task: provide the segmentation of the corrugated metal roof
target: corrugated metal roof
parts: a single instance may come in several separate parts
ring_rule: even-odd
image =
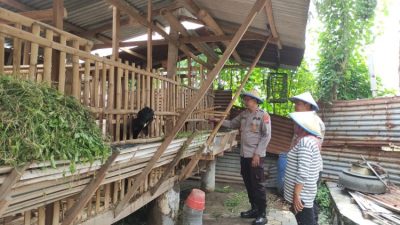
[[[304,52],[305,32],[309,4],[309,0],[272,0],[272,7],[276,25],[283,47],[280,51],[280,60],[278,57],[276,46],[269,45],[262,57],[258,65],[272,67],[279,65],[298,66],[302,60]],[[78,35],[83,30],[89,31],[100,27],[109,24],[111,28],[112,18],[112,12],[111,7],[107,2],[100,0],[64,0],[64,6],[69,14],[65,20],[65,30],[74,33]],[[217,21],[224,31],[224,26],[230,27],[226,33],[231,34],[235,32],[247,15],[256,0],[196,0],[195,2],[202,8],[206,9]],[[241,42],[238,47],[239,55],[243,55],[242,60],[249,63],[253,60],[261,41],[249,41],[252,43]],[[257,33],[265,35],[269,34],[267,27],[268,22],[265,11],[263,9],[256,18],[249,29]],[[145,27],[139,25],[125,26],[121,29],[121,39],[124,40],[147,33]],[[47,9],[52,7],[53,0],[19,0],[19,2],[33,9]],[[147,0],[125,0],[138,10],[144,14],[147,9]],[[153,0],[153,7],[162,7],[168,6],[175,2],[174,0]],[[154,19],[164,25],[168,25],[167,21],[160,15],[156,15]],[[159,53],[165,57],[167,55],[159,52],[158,47],[162,50],[166,48],[159,46],[154,46],[154,52]],[[111,38],[111,30],[100,33],[104,36]],[[0,7],[4,7],[13,11],[21,11],[0,3]],[[180,10],[180,14],[186,15],[191,13]],[[96,43],[100,42],[90,37],[84,37],[90,39]],[[140,60],[133,58],[140,64]],[[143,51],[139,48],[134,51]],[[122,16],[126,18],[127,14]]]
[[[305,30],[307,23],[309,4],[309,0],[272,0],[273,15],[278,33],[283,45],[299,48],[304,48],[305,44]],[[232,22],[240,25],[247,15],[256,0],[196,0],[195,2],[206,9],[213,17],[219,20]],[[251,27],[262,30],[266,30],[268,22],[266,15],[263,11],[255,19],[251,26]]]

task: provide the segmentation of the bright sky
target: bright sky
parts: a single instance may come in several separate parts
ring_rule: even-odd
[[[112,53],[112,48],[106,48],[102,49],[98,49],[91,52],[93,54],[97,54],[102,57],[105,56],[111,55]],[[182,24],[187,30],[191,30],[196,29],[203,26],[203,25],[198,24],[187,21],[183,21]],[[143,41],[147,40],[147,34],[145,34],[125,40],[122,42],[139,41]],[[162,36],[155,32],[154,33],[152,36],[152,40],[159,40],[164,39]],[[165,29],[165,30],[168,34],[170,30],[170,28],[168,25]],[[138,46],[129,46],[131,47],[126,47],[129,48],[134,48]]]
[[[384,87],[397,90],[399,94],[399,74],[398,70],[399,66],[399,53],[400,31],[400,0],[378,0],[378,9],[383,9],[383,3],[386,2],[388,11],[387,15],[383,14],[382,10],[378,10],[375,21],[376,25],[374,29],[379,32],[373,44],[366,49],[367,58],[369,63],[373,62],[373,69],[376,76],[380,76]],[[310,66],[311,71],[315,71],[315,66],[317,62],[317,57],[318,45],[317,41],[318,35],[318,31],[322,29],[321,24],[316,18],[317,16],[314,4],[310,4],[310,11],[308,24],[307,28],[306,47],[305,57]]]

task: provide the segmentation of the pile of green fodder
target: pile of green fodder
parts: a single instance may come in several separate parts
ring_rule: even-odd
[[[19,80],[11,77],[1,76],[0,79],[0,165],[4,165],[19,166],[28,163],[49,161],[53,167],[56,167],[56,160],[65,160],[70,161],[70,168],[71,172],[75,172],[75,166],[77,162],[92,162],[98,159],[104,160],[111,153],[110,146],[104,142],[101,132],[90,113],[85,107],[72,97],[62,95],[58,91],[47,86],[29,81]]]

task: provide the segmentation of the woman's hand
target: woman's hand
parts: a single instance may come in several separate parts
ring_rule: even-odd
[[[258,167],[260,164],[260,156],[256,154],[255,153],[252,159],[252,167]]]
[[[293,207],[295,211],[296,214],[302,211],[304,207],[304,205],[303,205],[299,194],[294,194],[293,197]]]

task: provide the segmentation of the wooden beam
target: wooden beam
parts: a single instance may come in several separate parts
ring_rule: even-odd
[[[264,52],[265,49],[272,37],[268,37],[265,41],[263,46],[260,49],[258,53],[252,63],[247,73],[241,82],[239,87],[236,91],[235,95],[234,96],[225,110],[221,119],[217,125],[214,128],[208,138],[206,142],[201,151],[198,151],[192,158],[188,165],[184,168],[179,177],[179,180],[184,180],[191,176],[193,170],[201,158],[203,150],[212,144],[213,141],[218,131],[222,125],[224,119],[226,118],[238,97],[240,96],[240,94],[248,80],[259,60]]]
[[[117,7],[113,7],[113,17],[112,36],[112,58],[113,60],[117,60],[119,56],[119,50],[120,32],[120,12],[118,8]]]
[[[193,13],[196,17],[202,21],[217,35],[224,35],[224,33],[220,27],[217,23],[209,13],[203,9],[202,9],[191,0],[184,0],[184,3],[187,9]],[[239,55],[236,51],[234,51],[233,56],[235,60],[239,63],[243,62],[242,61]],[[227,47],[229,43],[230,42],[225,41],[221,42]]]
[[[113,151],[112,155],[108,158],[108,159],[102,166],[94,175],[93,179],[91,181],[83,191],[75,202],[73,206],[66,212],[64,220],[62,221],[62,225],[69,225],[73,223],[75,219],[82,210],[91,199],[93,195],[96,191],[104,179],[108,170],[111,166],[120,153],[119,151]]]
[[[151,13],[153,17],[159,15],[161,10],[163,9],[176,10],[177,8],[181,8],[182,6],[175,1],[171,3],[170,2],[167,6],[166,3],[162,3],[153,5]],[[101,26],[97,28],[86,31],[80,34],[81,36],[94,37],[96,34],[104,32],[112,29],[112,23],[110,23]],[[122,27],[130,25],[129,26],[139,25],[139,23],[131,18],[127,18],[125,19],[121,19],[120,24],[121,28]],[[144,13],[143,16],[148,16],[148,11],[145,15]]]
[[[164,17],[165,18],[166,18],[170,25],[172,27],[179,32],[182,36],[187,37],[191,36],[184,26],[182,24],[171,12],[167,10],[163,10],[161,13]],[[218,56],[217,55],[212,49],[207,46],[203,46],[199,43],[192,43],[193,46],[200,52],[205,54],[212,62],[216,62],[218,60]]]
[[[282,45],[279,39],[279,35],[277,31],[274,19],[273,13],[272,4],[271,0],[268,0],[267,4],[265,7],[265,11],[267,16],[269,27],[271,31],[273,38],[277,39],[277,45],[279,49],[282,49]]]
[[[19,14],[30,18],[35,20],[44,21],[54,21],[54,18],[55,14],[52,7],[51,9],[37,10],[20,12]],[[66,17],[67,13],[67,12],[66,8],[63,8],[63,17]]]
[[[185,123],[187,119],[201,100],[205,95],[209,89],[214,80],[219,73],[226,62],[229,58],[241,39],[244,34],[256,16],[265,5],[267,0],[257,0],[246,18],[230,43],[224,53],[215,66],[208,75],[207,80],[204,81],[202,85],[198,91],[190,100],[184,112],[182,112],[173,128],[168,134],[156,152],[143,170],[141,174],[136,178],[132,188],[128,192],[124,198],[118,204],[115,209],[115,215],[117,216],[123,210],[126,205],[134,195],[139,187],[143,182],[159,159],[175,137]]]
[[[18,168],[14,168],[11,172],[5,179],[0,187],[0,218],[9,206],[11,200],[11,196],[10,196],[12,189],[14,186],[20,179],[26,169],[28,169],[30,164],[27,164],[23,166]]]
[[[140,15],[140,13],[128,3],[126,1],[122,0],[105,0],[105,1],[125,12],[141,24],[146,27],[151,27],[154,31],[158,33],[162,36],[168,41],[170,41],[175,45],[179,47],[187,56],[192,58],[199,63],[207,67],[208,68],[212,68],[212,65],[204,61],[192,53],[188,47],[186,45],[178,43],[176,40],[172,40],[166,32],[162,29],[157,26],[155,26],[147,21],[147,19]]]
[[[148,27],[147,30],[147,66],[146,68],[148,72],[151,72],[152,68],[152,27]],[[147,15],[147,20],[151,25],[152,21],[152,0],[148,0]]]
[[[210,36],[199,36],[181,37],[176,40],[180,43],[188,44],[195,43],[209,42],[207,43],[216,42],[228,41],[232,40],[233,36],[234,35],[212,35]],[[252,40],[263,41],[267,36],[260,34],[259,34],[252,32],[248,32],[243,36],[242,41],[248,40]],[[120,42],[119,45],[121,47],[142,46],[146,46],[147,45],[147,41],[131,41],[127,42]],[[152,44],[153,46],[158,45],[167,45],[169,41],[163,40],[152,40]],[[93,49],[108,48],[112,47],[111,44],[95,44],[93,48]],[[276,44],[276,41],[272,38],[270,42],[270,44]]]

